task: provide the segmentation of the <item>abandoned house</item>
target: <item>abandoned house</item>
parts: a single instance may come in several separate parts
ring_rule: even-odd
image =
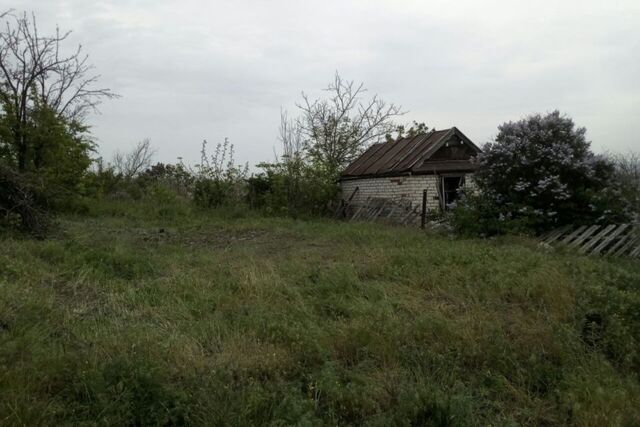
[[[458,187],[471,184],[472,175],[476,167],[470,159],[482,151],[457,128],[453,127],[390,142],[375,144],[370,147],[344,170],[340,179],[343,201],[353,206],[361,205],[372,199],[392,200],[403,203],[410,207],[420,206],[423,202],[423,193],[426,189],[426,207],[427,211],[443,210],[456,200]]]

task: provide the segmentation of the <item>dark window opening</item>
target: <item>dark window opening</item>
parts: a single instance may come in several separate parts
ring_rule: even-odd
[[[456,176],[454,177],[443,177],[442,183],[443,191],[444,202],[445,208],[456,201],[458,197],[458,189],[463,185],[464,181],[462,176]]]

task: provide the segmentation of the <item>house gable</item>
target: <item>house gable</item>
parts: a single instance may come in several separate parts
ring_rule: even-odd
[[[345,169],[341,176],[342,179],[350,179],[363,177],[392,176],[439,173],[443,171],[472,171],[476,168],[469,159],[481,152],[479,148],[455,127],[449,129],[431,132],[390,142],[382,143],[373,145]]]
[[[476,150],[454,137],[454,138],[439,149],[427,159],[423,163],[434,161],[451,160],[468,160],[478,154]]]

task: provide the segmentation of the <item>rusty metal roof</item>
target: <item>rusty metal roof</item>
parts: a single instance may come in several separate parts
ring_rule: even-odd
[[[419,167],[427,160],[441,147],[455,136],[468,145],[476,152],[480,152],[480,149],[455,127],[449,129],[434,131],[412,137],[407,137],[391,142],[375,144],[370,147],[344,170],[342,177],[353,177],[400,174],[415,172],[425,172],[424,168]],[[458,161],[457,168],[464,166]],[[470,162],[469,169],[473,169]]]

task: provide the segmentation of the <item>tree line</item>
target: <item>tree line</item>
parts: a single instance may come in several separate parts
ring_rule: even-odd
[[[52,214],[66,210],[82,210],[89,199],[141,199],[157,197],[203,208],[240,205],[274,215],[308,216],[328,214],[339,197],[339,172],[373,143],[393,143],[400,137],[416,135],[430,131],[425,123],[402,124],[403,108],[368,92],[363,84],[348,80],[336,74],[321,96],[314,99],[303,92],[294,112],[282,111],[279,130],[280,157],[258,165],[260,172],[250,174],[248,166],[235,163],[233,144],[227,140],[211,147],[204,141],[198,165],[153,163],[154,148],[147,138],[127,152],[117,152],[109,162],[97,157],[97,148],[87,127],[87,118],[103,101],[119,97],[111,89],[100,87],[97,73],[80,46],[67,50],[69,33],[58,30],[52,35],[41,35],[34,15],[6,13],[0,16],[6,24],[0,32],[0,227],[14,227],[44,236]],[[536,231],[575,221],[630,221],[640,210],[640,160],[637,154],[603,156],[592,153],[584,128],[576,127],[571,119],[556,111],[545,115],[537,114],[499,126],[497,138],[484,146],[484,152],[475,160],[480,168],[475,177],[477,191],[461,190],[464,194],[446,217],[461,233],[486,235],[512,231]]]

